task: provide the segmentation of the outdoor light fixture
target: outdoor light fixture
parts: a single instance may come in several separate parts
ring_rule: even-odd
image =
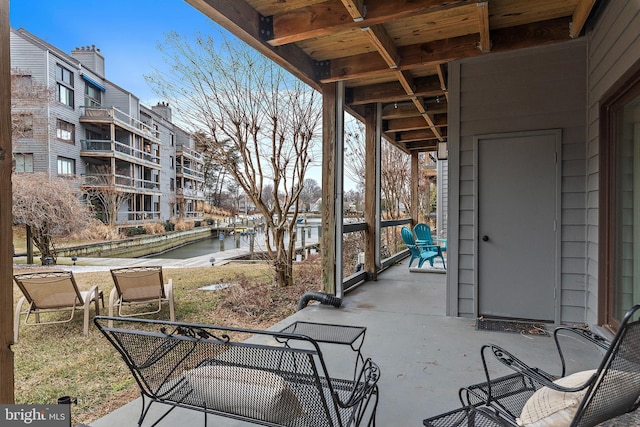
[[[73,261],[73,265],[76,265],[76,260],[77,262],[78,258],[77,256],[74,256],[70,259]]]
[[[437,159],[440,160],[447,160],[448,158],[448,145],[446,141],[442,141],[437,143]]]
[[[215,258],[213,257],[212,256],[209,260],[209,262],[210,262],[213,267],[215,263]]]

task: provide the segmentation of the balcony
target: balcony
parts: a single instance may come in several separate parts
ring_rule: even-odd
[[[204,162],[202,154],[183,145],[179,145],[175,148],[178,149],[176,150],[177,156],[182,156],[196,161],[200,163]]]
[[[113,157],[130,162],[152,167],[159,168],[160,162],[160,157],[146,151],[135,148],[115,140],[81,140],[81,156],[88,157]]]
[[[176,196],[184,198],[196,199],[200,199],[204,200],[205,196],[205,194],[203,190],[194,189],[188,188],[180,188],[176,189]]]
[[[129,115],[114,107],[103,107],[81,106],[80,109],[81,113],[80,122],[84,123],[107,124],[115,124],[138,135],[151,140],[160,144],[160,133],[156,130],[152,130],[149,125]]]
[[[176,176],[181,177],[193,179],[204,183],[204,172],[200,171],[184,166],[176,166]]]
[[[142,193],[147,192],[160,193],[160,186],[158,182],[133,177],[124,175],[112,174],[86,174],[82,176],[82,187],[87,188],[110,188],[112,187],[125,192]]]

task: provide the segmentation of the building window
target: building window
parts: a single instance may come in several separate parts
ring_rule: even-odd
[[[33,137],[33,115],[30,113],[17,113],[12,116],[12,134],[19,138],[29,138]]]
[[[16,173],[23,173],[27,172],[32,173],[33,171],[33,153],[14,153],[14,169]]]
[[[172,156],[170,156],[170,168],[173,170],[175,167],[174,157]]]
[[[599,265],[602,266],[600,273],[600,295],[604,316],[600,321],[616,329],[625,312],[640,301],[640,258],[638,254],[640,250],[640,60],[614,87],[601,103],[601,120],[600,151],[601,155],[600,190],[600,252]]]
[[[57,97],[58,101],[70,107],[74,108],[74,77],[73,73],[61,65],[57,64],[56,69],[57,93]]]
[[[75,175],[75,160],[63,157],[58,157],[57,162],[57,169],[58,175],[72,176]]]
[[[97,107],[101,106],[101,97],[102,91],[97,87],[89,82],[85,82],[85,106],[93,107]]]
[[[61,140],[75,145],[75,125],[59,119],[57,119],[56,124],[56,137]]]

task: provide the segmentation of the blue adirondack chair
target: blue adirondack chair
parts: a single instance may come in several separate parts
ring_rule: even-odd
[[[404,226],[401,230],[401,234],[404,242],[410,252],[411,256],[409,263],[409,268],[410,268],[414,259],[418,259],[418,267],[422,267],[425,261],[429,261],[431,266],[433,263],[433,258],[439,254],[434,251],[429,251],[416,245],[415,239],[412,231],[408,227]]]
[[[417,223],[414,228],[414,232],[416,237],[416,244],[420,247],[426,250],[430,251],[434,251],[438,254],[436,255],[441,258],[443,263],[443,266],[446,270],[445,258],[444,260],[443,252],[446,251],[446,239],[437,239],[439,243],[440,242],[444,242],[444,245],[442,246],[435,242],[436,239],[433,239],[431,235],[431,231],[430,227],[426,224],[422,223]]]

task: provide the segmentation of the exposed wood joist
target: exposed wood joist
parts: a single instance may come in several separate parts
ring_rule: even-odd
[[[315,77],[316,73],[316,62],[303,51],[295,45],[282,46],[276,49],[265,41],[263,35],[260,34],[259,23],[264,18],[243,0],[184,0],[188,3],[216,22],[261,53],[283,67],[304,82],[317,90],[321,90],[321,86]]]
[[[359,105],[380,102],[384,103],[406,101],[412,100],[412,96],[433,97],[440,95],[444,95],[444,91],[440,88],[440,84],[437,77],[428,77],[416,79],[410,83],[412,93],[408,94],[404,86],[399,82],[393,82],[353,88],[349,90],[347,101],[349,105]]]
[[[363,20],[365,15],[364,0],[341,0],[343,5],[347,10],[354,21],[355,22],[359,22]]]
[[[596,0],[579,0],[577,5],[572,16],[572,20],[570,24],[570,37],[575,38],[579,36],[585,24],[594,5]]]
[[[400,118],[387,120],[385,131],[390,132],[396,132],[416,130],[422,129],[425,127],[425,123],[421,116],[417,116],[415,117]],[[437,114],[439,115],[434,115],[433,122],[436,127],[442,127],[447,125],[447,118],[446,114]]]
[[[490,52],[491,48],[490,32],[489,25],[489,6],[487,1],[477,3],[478,9],[478,19],[480,40],[479,44],[479,48],[481,52],[486,53]]]
[[[475,5],[476,1],[462,0],[443,1],[427,0],[418,0],[409,2],[385,1],[376,1],[366,5],[366,15],[362,21],[354,21],[350,7],[346,15],[343,0],[333,0],[322,3],[314,4],[304,8],[283,13],[273,16],[274,35],[268,42],[273,46],[278,46],[330,35],[355,28],[371,26],[423,15],[464,5]]]
[[[478,35],[476,34],[397,48],[402,61],[398,69],[403,70],[411,70],[428,66],[434,67],[457,59],[483,55],[478,48]],[[560,18],[552,21],[540,22],[492,31],[493,46],[492,52],[505,51],[568,40],[568,28],[569,18]],[[334,59],[330,62],[329,75],[321,79],[322,83],[344,80],[363,78],[389,73],[388,66],[378,53],[368,53],[350,57]]]
[[[387,64],[389,68],[395,69],[399,67],[400,58],[398,54],[397,49],[393,41],[382,25],[373,25],[375,26],[361,28],[365,33],[382,58]]]

